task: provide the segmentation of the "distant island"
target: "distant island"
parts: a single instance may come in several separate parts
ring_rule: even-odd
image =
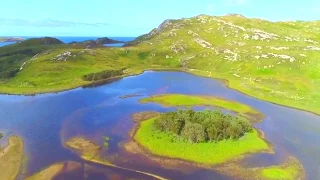
[[[92,48],[102,46],[106,44],[111,44],[126,43],[123,41],[119,41],[115,40],[105,37],[101,38],[97,38],[96,40],[88,40],[81,42],[74,41],[68,44],[77,45],[84,45],[88,48]]]
[[[0,37],[0,42],[20,42],[26,40],[24,38],[18,37]]]

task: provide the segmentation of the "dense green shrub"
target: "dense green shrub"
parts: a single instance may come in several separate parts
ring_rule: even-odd
[[[240,116],[233,116],[226,114],[224,114],[220,111],[208,111],[210,110],[196,112],[192,110],[179,110],[176,112],[170,112],[162,114],[154,121],[154,125],[156,129],[164,132],[170,132],[179,136],[189,141],[194,143],[211,141],[220,141],[226,139],[238,139],[248,132],[252,131],[252,126],[248,120]]]
[[[179,135],[184,125],[185,121],[181,118],[179,118],[178,114],[174,112],[170,112],[162,115],[157,119],[155,124],[156,126],[159,130],[169,132],[169,131]]]
[[[91,73],[83,76],[83,79],[87,81],[97,81],[107,79],[109,78],[123,75],[123,71],[122,69],[120,70],[107,70],[95,73]]]
[[[197,143],[206,141],[206,135],[205,130],[201,124],[196,123],[192,123],[188,122],[190,123],[186,123],[181,133],[181,136],[187,139],[188,141]]]

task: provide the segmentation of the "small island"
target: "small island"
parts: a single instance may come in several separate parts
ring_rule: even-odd
[[[261,152],[272,152],[272,151],[267,142],[261,138],[259,132],[253,128],[249,121],[243,117],[237,116],[226,115],[219,111],[208,111],[196,112],[192,110],[178,110],[180,111],[166,113],[154,118],[149,119],[141,122],[134,135],[134,139],[141,145],[147,149],[153,154],[171,158],[176,158],[202,164],[212,165],[226,162],[230,160],[236,159],[246,154]]]
[[[246,179],[305,179],[305,173],[303,168],[299,161],[294,157],[290,157],[281,164],[265,167],[246,168],[241,165],[241,160],[247,155],[257,153],[274,153],[271,145],[264,139],[264,134],[253,127],[253,124],[262,120],[264,116],[258,111],[249,106],[237,102],[210,96],[203,96],[176,94],[162,94],[140,99],[139,103],[157,103],[166,107],[180,107],[209,106],[220,107],[224,109],[234,111],[236,115],[226,114],[219,110],[212,110],[196,111],[189,109],[179,109],[176,111],[164,113],[150,112],[142,112],[132,115],[134,122],[137,123],[132,134],[133,142],[138,146],[143,147],[146,151],[141,152],[154,155],[157,157],[167,159],[181,160],[198,166],[216,170],[222,173],[226,173],[234,177],[240,177]],[[131,152],[130,147],[126,150]]]
[[[88,40],[81,42],[73,41],[68,44],[72,44],[71,45],[83,46],[87,48],[91,48],[100,47],[107,44],[117,44],[124,43],[123,41],[119,41],[105,37],[101,38],[97,38],[96,40]]]
[[[75,137],[70,139],[64,144],[67,146],[67,147],[72,149],[79,153],[82,158],[86,160],[91,160],[94,158],[100,159],[98,154],[102,147],[98,145],[93,142],[82,137]]]

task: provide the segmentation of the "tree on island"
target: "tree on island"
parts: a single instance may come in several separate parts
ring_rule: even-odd
[[[238,139],[245,135],[246,132],[251,132],[253,128],[249,121],[243,117],[239,116],[232,116],[228,114],[225,114],[220,111],[214,111],[208,110],[197,112],[193,110],[179,110],[176,112],[170,112],[162,114],[154,122],[154,127],[158,130],[162,132],[166,132],[171,133],[188,141],[194,143],[214,141],[220,141],[226,139]]]

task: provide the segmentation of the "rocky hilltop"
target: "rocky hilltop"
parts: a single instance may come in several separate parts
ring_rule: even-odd
[[[306,22],[302,21],[272,22],[260,19],[250,19],[238,14],[229,14],[225,16],[216,16],[200,15],[195,17],[176,20],[166,20],[159,27],[127,44],[127,46],[133,46],[143,49],[148,49],[148,60],[168,65],[175,64],[196,73],[211,76],[238,81],[237,88],[247,92],[253,91],[259,94],[259,97],[264,98],[268,96],[273,99],[279,98],[283,98],[298,102],[303,101],[313,104],[319,103],[320,97],[315,93],[314,88],[319,90],[320,84],[320,62],[318,58],[320,55],[320,21]]]

